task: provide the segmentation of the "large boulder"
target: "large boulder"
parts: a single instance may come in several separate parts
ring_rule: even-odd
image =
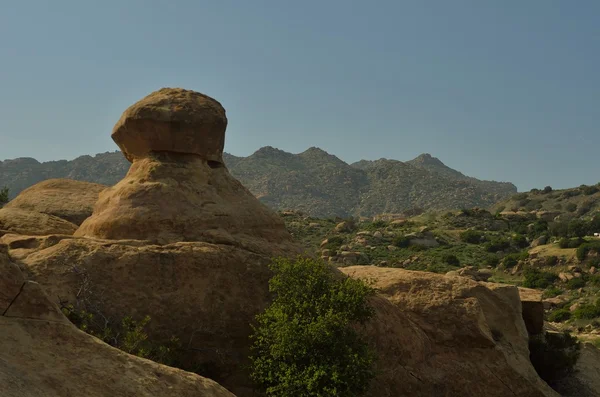
[[[518,287],[522,308],[523,318],[529,334],[530,335],[535,335],[543,333],[544,317],[544,305],[542,299],[542,291],[526,288]]]
[[[0,209],[0,234],[11,233],[34,236],[40,236],[52,234],[59,234],[72,235],[77,229],[77,225],[55,216],[37,212],[28,211],[16,208],[4,208]]]
[[[105,397],[122,396],[165,396],[169,395],[186,396],[228,397],[234,395],[215,382],[197,375],[162,365],[124,353],[79,330],[69,322],[36,282],[25,280],[18,267],[10,262],[6,254],[6,246],[0,245],[0,396],[5,397],[73,396]]]
[[[76,225],[80,225],[85,219],[91,216],[94,205],[98,199],[98,194],[108,186],[99,184],[68,179],[49,179],[34,185],[23,191],[14,199],[7,204],[4,208],[12,208],[45,214],[57,217]]]
[[[223,163],[222,157],[227,121],[225,110],[218,101],[198,92],[176,88],[164,88],[150,94],[127,109],[122,115],[113,130],[112,137],[129,161],[145,158],[152,152],[164,152],[190,154],[196,154],[206,161]]]
[[[463,277],[447,277],[431,273],[367,266],[353,266],[339,269],[347,275],[373,282],[382,296],[373,300],[377,316],[363,331],[373,345],[379,357],[378,364],[379,375],[373,383],[372,396],[512,396],[558,396],[555,392],[539,378],[529,360],[528,335],[522,316],[517,287],[476,282]]]

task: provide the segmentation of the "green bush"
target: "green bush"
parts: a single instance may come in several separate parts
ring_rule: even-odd
[[[551,267],[556,266],[558,263],[558,257],[556,256],[549,256],[545,258],[545,265]]]
[[[545,272],[538,269],[532,268],[527,268],[524,272],[524,277],[523,286],[529,288],[543,289],[547,288],[553,284],[558,278],[555,274],[549,272]]]
[[[572,312],[573,316],[578,319],[594,319],[600,317],[600,307],[597,302],[594,304],[589,303],[580,305],[580,306]]]
[[[352,325],[366,323],[373,315],[373,310],[368,303],[368,298],[374,294],[374,289],[359,280],[334,274],[328,264],[310,259],[299,258],[296,262],[285,259],[275,260],[271,265],[274,275],[269,282],[269,288],[275,299],[265,311],[257,316],[257,324],[253,328],[252,340],[251,373],[252,379],[270,396],[359,396],[365,393],[374,374],[374,355]]]
[[[487,254],[483,260],[483,265],[486,266],[497,267],[500,263],[500,259],[497,255],[493,254]]]
[[[402,248],[407,248],[410,244],[410,239],[407,237],[403,235],[399,235],[395,237],[392,244],[397,247]]]
[[[574,290],[585,287],[586,282],[585,281],[582,277],[578,278],[574,278],[568,281],[566,284],[567,289],[572,290]]]
[[[5,188],[0,189],[0,208],[6,204],[9,200],[9,190],[7,187],[3,187]]]
[[[545,194],[551,193],[553,190],[551,186],[547,186],[541,191]]]
[[[170,366],[179,366],[179,352],[181,349],[181,345],[178,339],[173,336],[166,344],[159,344],[149,339],[145,329],[151,319],[149,315],[138,321],[129,316],[124,318],[119,322],[111,322],[104,319],[99,320],[97,315],[80,309],[77,309],[72,305],[61,306],[62,313],[75,325],[82,330],[100,339],[106,343],[130,354],[149,359]]]
[[[502,251],[508,248],[510,248],[510,242],[507,240],[502,238],[496,237],[494,237],[488,242],[484,246],[486,251],[489,252],[496,253],[494,252]]]
[[[592,195],[600,191],[597,186],[590,186],[582,185],[581,184],[580,189],[584,195]]]
[[[576,211],[577,207],[578,206],[574,203],[568,203],[565,208],[568,212],[572,212]]]
[[[539,376],[552,387],[556,387],[557,382],[572,373],[580,354],[580,342],[574,337],[567,333],[551,333],[547,332],[543,334],[531,337],[529,344],[530,354],[530,359]]]
[[[571,313],[569,309],[563,308],[553,311],[548,317],[548,321],[553,322],[563,322],[569,320],[571,317]]]
[[[460,266],[460,262],[457,256],[452,254],[444,254],[442,257],[442,262],[448,265],[452,266],[456,266],[456,267]]]
[[[517,234],[512,237],[512,240],[515,246],[520,249],[527,247],[529,244],[526,238],[526,237],[521,234]]]
[[[483,238],[484,238],[484,234],[482,232],[474,230],[467,230],[465,231],[460,233],[459,237],[461,241],[472,244],[477,244],[481,243]]]
[[[590,252],[595,252],[600,253],[600,242],[590,242],[588,243],[583,244],[577,249],[576,254],[576,256],[579,261],[584,261]]]
[[[564,292],[561,289],[553,285],[551,285],[545,290],[543,294],[543,298],[552,298],[560,295]]]
[[[327,243],[322,247],[324,248],[332,250],[337,250],[343,245],[345,241],[343,237],[339,236],[332,236],[327,238]]]

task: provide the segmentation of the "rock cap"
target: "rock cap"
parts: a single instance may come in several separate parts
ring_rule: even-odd
[[[152,152],[169,152],[195,154],[208,161],[223,163],[222,157],[227,120],[225,110],[219,102],[208,96],[194,91],[177,88],[163,88],[150,94],[127,109],[113,128],[112,137],[129,161],[147,157]]]

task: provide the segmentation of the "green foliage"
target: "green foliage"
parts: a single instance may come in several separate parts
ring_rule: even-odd
[[[122,319],[121,322],[113,323],[105,319],[99,321],[98,316],[84,310],[74,308],[73,305],[62,306],[61,310],[72,323],[82,330],[100,339],[106,343],[130,354],[145,358],[167,365],[175,365],[178,361],[178,354],[181,347],[179,340],[173,336],[166,344],[157,344],[149,339],[145,329],[151,319],[150,316],[146,316],[142,319],[138,321],[129,316]]]
[[[344,243],[344,238],[340,236],[332,236],[327,238],[327,243],[322,247],[324,248],[332,250],[338,250]]]
[[[442,257],[442,262],[450,266],[456,266],[456,267],[460,266],[460,261],[456,255],[450,254],[444,254]]]
[[[524,272],[524,277],[523,286],[529,288],[544,289],[552,285],[556,281],[558,277],[554,274],[549,272],[542,271],[538,269],[534,268],[527,268]]]
[[[559,247],[563,249],[572,248],[577,248],[582,245],[586,241],[581,238],[572,239],[564,237],[559,240]]]
[[[586,281],[581,277],[577,278],[574,278],[566,282],[566,288],[570,290],[574,290],[585,287]]]
[[[578,206],[574,203],[568,203],[565,207],[565,208],[568,212],[572,212],[576,211],[577,207]]]
[[[4,206],[9,200],[9,189],[6,187],[2,187],[4,188],[0,189],[0,207]]]
[[[600,191],[597,186],[590,186],[582,185],[581,184],[580,189],[584,195],[592,195]]]
[[[577,308],[572,313],[575,318],[580,319],[594,319],[600,317],[600,306],[597,302],[593,304],[589,303],[582,304]]]
[[[485,251],[494,253],[500,251],[506,250],[506,249],[510,248],[510,241],[500,237],[495,237],[485,244]]]
[[[542,193],[547,194],[552,192],[553,190],[551,186],[546,186],[542,191]]]
[[[488,254],[484,259],[482,263],[485,266],[497,267],[500,263],[500,259],[497,255],[493,254]]]
[[[472,244],[477,244],[481,243],[485,235],[481,232],[476,230],[467,230],[463,232],[461,232],[459,236],[461,241]]]
[[[543,298],[547,299],[548,298],[552,298],[560,295],[564,292],[561,289],[553,285],[551,285],[545,290],[543,294]]]
[[[518,193],[511,197],[512,200],[518,201],[523,200],[528,198],[528,194],[526,193]]]
[[[549,256],[545,258],[545,265],[551,267],[556,266],[558,263],[558,257],[556,256]]]
[[[596,241],[592,242],[590,242],[583,244],[578,248],[576,252],[576,256],[579,261],[584,261],[590,252],[595,252],[600,254],[600,242]]]
[[[582,220],[577,219],[571,220],[568,225],[568,233],[570,237],[576,237],[581,238],[585,237],[588,233],[588,223]]]
[[[393,241],[393,245],[400,248],[407,248],[410,244],[410,240],[409,238],[404,236],[405,235],[399,235],[395,237]]]
[[[513,242],[516,247],[521,249],[526,247],[530,245],[529,244],[526,238],[526,237],[521,234],[517,234],[513,236],[512,239]]]
[[[566,308],[562,308],[556,310],[549,314],[548,319],[548,321],[553,322],[563,322],[569,320],[571,317],[571,312]]]
[[[530,354],[530,359],[539,376],[551,386],[556,386],[557,382],[570,374],[574,371],[574,367],[580,355],[580,342],[568,333],[547,333],[531,337],[529,344]]]
[[[373,310],[368,304],[368,297],[374,294],[374,289],[359,280],[337,275],[325,263],[305,258],[299,258],[295,261],[280,258],[272,263],[271,268],[275,274],[269,282],[269,289],[274,295],[274,300],[264,312],[257,316],[257,325],[253,326],[251,368],[253,380],[270,396],[359,396],[365,393],[374,374],[374,355],[352,326],[365,323],[373,316]]]

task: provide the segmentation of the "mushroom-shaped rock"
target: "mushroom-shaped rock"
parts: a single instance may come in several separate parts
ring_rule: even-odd
[[[177,88],[164,88],[150,94],[127,109],[122,115],[113,130],[112,137],[129,161],[147,157],[152,152],[168,152],[194,154],[208,161],[222,163],[222,157],[227,120],[224,109],[219,102],[201,93]]]
[[[257,252],[273,253],[273,245],[282,247],[291,244],[291,237],[281,219],[252,195],[243,185],[231,176],[221,160],[226,122],[225,111],[218,102],[202,94],[179,89],[163,89],[149,95],[128,109],[115,126],[113,137],[133,164],[124,179],[114,186],[101,192],[93,213],[77,230],[76,236],[116,240],[125,239],[145,240],[161,244],[198,241],[239,246]]]

